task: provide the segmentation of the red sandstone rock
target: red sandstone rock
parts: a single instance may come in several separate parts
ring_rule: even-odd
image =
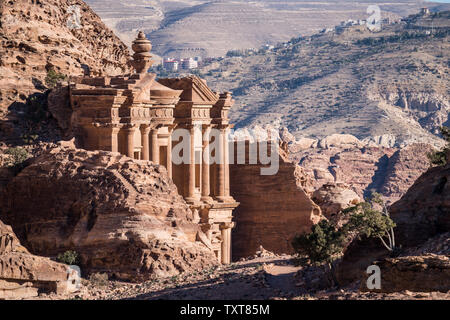
[[[236,227],[233,231],[233,258],[237,259],[254,255],[260,246],[276,254],[289,253],[293,252],[291,245],[292,238],[297,234],[304,232],[309,232],[312,225],[319,222],[323,217],[320,209],[310,198],[304,189],[308,183],[308,179],[300,167],[281,156],[278,174],[271,176],[264,176],[260,174],[261,165],[230,165],[230,171],[231,195],[241,204],[235,211]]]
[[[438,167],[432,168],[419,178],[403,197],[397,202],[391,206],[390,210],[392,218],[397,224],[396,232],[398,244],[409,247],[422,244],[430,238],[445,232],[450,232],[450,165],[443,167]]]
[[[60,294],[71,292],[77,288],[71,286],[68,282],[69,278],[69,273],[68,266],[52,261],[47,258],[32,255],[22,246],[11,228],[0,221],[0,299],[17,299],[28,298],[37,296],[39,292],[54,292]]]
[[[407,146],[395,152],[389,159],[384,180],[379,188],[379,192],[389,199],[391,203],[392,203],[400,199],[423,173],[427,171],[430,166],[430,162],[427,156],[432,150],[432,146],[422,143],[415,143]]]
[[[369,195],[373,191],[381,193],[387,202],[391,204],[401,198],[418,177],[429,168],[429,162],[427,154],[431,151],[431,147],[425,144],[412,144],[402,149],[379,147],[360,147],[348,145],[344,147],[307,148],[291,155],[291,159],[298,162],[303,169],[312,177],[313,187],[311,193],[318,189],[324,184],[345,183],[362,198]]]
[[[177,275],[182,272],[197,270],[217,264],[217,257],[201,243],[195,241],[200,230],[198,226],[192,222],[192,213],[167,175],[164,167],[155,165],[145,161],[136,161],[116,153],[104,152],[90,152],[62,146],[43,153],[8,184],[1,200],[0,216],[14,227],[19,237],[30,251],[37,254],[54,256],[67,250],[77,251],[81,257],[81,265],[83,272],[106,272],[120,279],[142,279]]]
[[[410,256],[394,258],[388,258],[373,264],[380,267],[381,273],[381,289],[375,289],[370,291],[391,293],[392,292],[398,292],[406,290],[417,292],[435,292],[433,291],[448,292],[450,289],[450,260],[449,256],[429,254],[421,256]],[[361,291],[368,291],[366,284],[367,280],[366,275],[361,284]]]
[[[84,2],[80,0],[43,0],[37,1],[15,0],[0,2],[1,25],[0,30],[1,39],[0,54],[0,109],[6,108],[15,101],[23,101],[28,95],[43,90],[48,70],[52,69],[63,74],[70,76],[81,75],[87,72],[98,74],[114,75],[126,73],[130,70],[128,49]],[[81,16],[81,29],[69,29],[67,22],[72,15],[68,8],[74,5],[79,5]]]

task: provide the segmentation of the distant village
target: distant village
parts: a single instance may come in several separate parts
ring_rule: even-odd
[[[169,72],[175,72],[191,70],[191,71],[199,68],[205,65],[207,65],[215,61],[219,61],[224,60],[225,56],[217,57],[208,57],[204,58],[200,56],[195,57],[179,58],[167,57],[163,59],[161,66],[164,71]],[[226,57],[241,57],[253,55],[259,53],[275,50],[276,46],[270,44],[266,44],[257,50],[257,48],[237,49],[228,51],[226,54]]]
[[[193,58],[191,58],[193,57],[177,59],[179,58],[164,58],[163,61],[163,68],[167,71],[172,72],[176,72],[182,69],[183,70],[189,70],[196,69],[202,65],[203,58],[199,56]]]
[[[198,56],[194,57],[178,58],[169,57],[163,58],[162,64],[159,67],[161,72],[163,70],[168,73],[176,73],[185,71],[189,71],[195,73],[195,70],[200,68],[213,62],[223,60],[225,56],[217,57],[207,57]],[[245,57],[258,54],[262,54],[266,52],[275,51],[279,49],[287,47],[292,44],[304,38],[300,35],[299,37],[293,38],[288,42],[275,45],[270,44],[266,44],[259,48],[234,49],[227,52],[226,57]],[[332,28],[326,28],[321,30],[316,36],[327,33],[334,32],[338,34],[342,33],[346,29],[358,25],[366,25],[368,20],[355,20],[349,19]],[[391,19],[393,18],[386,17],[378,22],[382,25],[386,25],[410,22],[411,17],[407,18]],[[422,8],[416,16],[426,16],[432,14],[428,8]],[[429,33],[431,32],[427,31],[425,32]]]

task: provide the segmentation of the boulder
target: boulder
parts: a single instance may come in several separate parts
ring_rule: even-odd
[[[50,259],[33,255],[29,253],[27,249],[23,247],[10,226],[6,225],[0,221],[0,299],[20,299],[36,297],[40,293],[51,293],[64,294],[76,291],[76,288],[71,281],[72,274],[72,270],[66,265],[52,261]]]
[[[133,160],[120,154],[101,151],[91,152],[74,148],[72,143],[62,144],[40,155],[8,184],[0,198],[0,216],[14,227],[23,244],[33,253],[48,256],[55,256],[68,250],[76,251],[79,255],[82,269],[85,273],[104,272],[117,279],[134,280],[173,276],[183,272],[196,271],[217,264],[217,259],[212,251],[196,240],[200,231],[198,225],[193,222],[192,212],[178,192],[176,187],[168,176],[165,168],[146,161]]]
[[[447,293],[450,289],[450,257],[443,255],[428,254],[421,256],[409,256],[394,258],[389,258],[373,263],[380,268],[381,274],[381,289],[374,289],[369,291],[383,292],[386,293],[398,292],[406,290],[416,292],[433,292],[438,291]],[[367,279],[365,276],[360,286],[362,291],[368,291],[366,283]]]
[[[312,199],[316,204],[320,206],[323,214],[329,219],[339,214],[343,210],[353,206],[361,202],[361,198],[352,190],[348,186],[344,184],[324,184],[320,189],[316,190],[313,194]]]
[[[327,149],[333,147],[344,148],[348,148],[361,147],[364,145],[363,144],[359,139],[352,135],[346,134],[333,134],[321,140],[320,140],[318,145],[320,148]]]

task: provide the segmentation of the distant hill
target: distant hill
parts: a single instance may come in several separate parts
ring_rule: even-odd
[[[218,90],[228,89],[234,92],[237,104],[231,116],[238,127],[242,127],[272,123],[284,125],[298,137],[303,136],[322,137],[335,133],[352,134],[361,139],[389,134],[395,136],[399,143],[417,141],[439,143],[436,136],[441,125],[450,125],[449,78],[450,46],[449,42],[450,22],[450,11],[426,16],[411,16],[409,20],[398,24],[384,25],[381,32],[373,33],[364,25],[340,28],[335,31],[294,39],[271,50],[244,57],[229,57],[206,66],[201,70],[202,76],[208,80],[208,84]]]
[[[327,27],[331,27],[342,21],[350,19],[364,19],[369,16],[366,12],[367,8],[374,1],[324,0],[313,1],[303,0],[290,0],[286,1],[266,0],[245,1],[241,0],[226,0],[216,1],[196,0],[192,1],[182,0],[178,1],[158,0],[86,0],[102,18],[128,45],[139,29],[143,29],[155,45],[153,51],[160,56],[172,56],[179,57],[200,55],[205,56],[221,56],[231,49],[241,49],[287,41],[294,36],[303,35],[311,35]],[[416,12],[422,7],[427,6],[431,9],[438,7],[450,8],[448,4],[433,3],[415,0],[379,1],[383,17],[394,17],[405,16]]]

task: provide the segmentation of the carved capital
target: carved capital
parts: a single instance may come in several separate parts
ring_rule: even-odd
[[[225,223],[221,223],[219,226],[220,230],[222,230],[231,229],[235,227],[235,223],[233,222],[227,222]]]

